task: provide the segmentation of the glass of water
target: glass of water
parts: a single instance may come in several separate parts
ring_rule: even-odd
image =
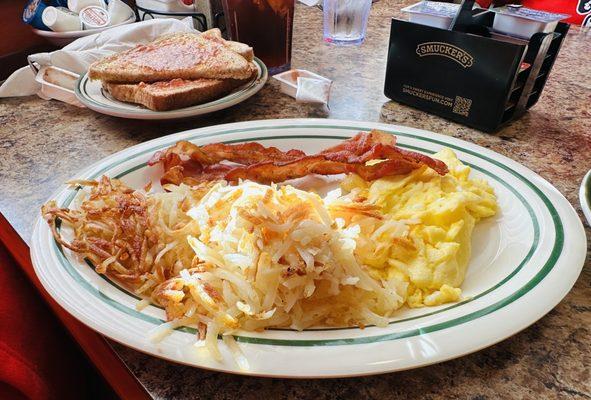
[[[361,44],[365,37],[368,18],[372,0],[324,0],[323,6],[324,20],[324,41],[330,43],[341,45],[354,45]]]

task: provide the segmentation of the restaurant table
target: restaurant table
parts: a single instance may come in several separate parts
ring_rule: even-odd
[[[322,16],[320,10],[297,5],[294,26],[293,67],[304,68],[334,80],[329,110],[321,106],[300,104],[280,92],[278,84],[271,79],[259,93],[237,106],[191,120],[164,122],[126,120],[103,115],[55,101],[45,101],[35,96],[0,100],[0,211],[24,240],[28,242],[41,205],[48,196],[76,172],[108,155],[132,145],[178,131],[224,123],[257,119],[321,117],[382,122],[421,128],[473,142],[516,160],[544,177],[562,192],[579,213],[578,186],[591,165],[591,33],[576,27],[571,28],[539,103],[519,120],[493,134],[483,133],[390,101],[383,94],[385,64],[391,16],[401,17],[400,9],[413,1],[381,1],[372,6],[366,42],[359,47],[332,47],[322,42]],[[591,398],[591,266],[588,261],[573,289],[557,307],[535,324],[501,343],[462,358],[418,369],[370,377],[322,380],[297,380],[258,378],[230,375],[179,365],[146,355],[111,341],[106,341],[152,397],[159,399],[234,399],[366,399],[505,398]],[[137,394],[130,384],[119,395],[130,398]]]

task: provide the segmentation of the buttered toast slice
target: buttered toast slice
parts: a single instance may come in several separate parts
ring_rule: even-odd
[[[249,80],[219,79],[200,79],[194,80],[174,79],[172,80],[163,82],[132,84],[122,84],[103,82],[103,88],[107,90],[114,98],[120,101],[135,103],[140,104],[154,111],[164,111],[176,109],[204,103],[222,97]]]
[[[167,34],[156,40],[154,43],[157,43],[158,41],[174,37],[179,38],[192,35],[199,35],[201,38],[213,41],[223,45],[230,50],[244,57],[247,61],[252,62],[254,58],[254,53],[252,48],[246,44],[238,42],[223,39],[221,32],[218,28],[213,28],[202,33],[194,32],[187,32]]]
[[[223,39],[221,32],[218,28],[214,28],[209,30],[202,33],[201,36],[204,38],[222,43],[229,49],[239,54],[244,57],[247,61],[252,62],[254,58],[254,53],[252,47],[246,44],[238,42]]]
[[[222,41],[214,40],[203,35],[187,34],[178,34],[165,37],[146,45],[139,45],[132,49],[107,57],[92,64],[89,69],[89,78],[111,82],[126,83],[155,82],[176,79],[194,80],[203,78],[218,79],[248,79],[252,74],[252,68],[249,61],[243,56],[227,47]]]

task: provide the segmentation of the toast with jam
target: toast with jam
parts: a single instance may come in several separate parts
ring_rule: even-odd
[[[249,80],[219,79],[202,79],[192,80],[175,79],[168,81],[162,81],[151,83],[126,84],[103,82],[103,88],[114,98],[120,101],[139,104],[153,111],[167,111],[191,106],[208,102],[229,94],[234,89],[247,82]]]
[[[150,43],[106,58],[91,65],[88,76],[92,79],[100,79],[104,90],[117,100],[139,104],[154,111],[165,111],[182,108],[211,101],[226,95],[238,87],[256,78],[259,69],[253,64],[254,56],[252,48],[246,44],[224,40],[219,29],[214,29],[201,33],[178,33],[165,35]],[[148,71],[155,71],[151,76]]]
[[[168,35],[153,42],[143,45],[139,45],[129,50],[106,57],[92,64],[89,69],[89,78],[108,82],[129,83],[152,82],[180,79],[190,80],[197,79],[246,79],[252,75],[252,66],[248,59],[233,49],[236,45],[228,43],[214,33],[195,34],[190,33]]]

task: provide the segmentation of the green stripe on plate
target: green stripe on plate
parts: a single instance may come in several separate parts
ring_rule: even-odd
[[[556,237],[551,254],[540,271],[525,285],[509,296],[489,306],[477,311],[452,320],[418,329],[395,333],[375,336],[355,338],[308,340],[274,339],[244,336],[235,336],[237,341],[256,344],[291,346],[309,346],[344,345],[370,343],[380,341],[400,339],[449,328],[482,317],[500,309],[518,299],[531,290],[550,272],[560,255],[564,244],[564,235],[562,222],[556,210],[544,193],[525,177],[501,163],[490,158],[452,144],[433,139],[405,133],[389,131],[389,133],[433,143],[458,150],[489,162],[507,171],[523,182],[537,194],[549,211],[555,226]],[[54,247],[63,266],[71,276],[89,292],[109,305],[129,315],[157,325],[165,321],[139,312],[119,303],[100,292],[81,277],[67,259],[58,246],[54,241]],[[469,165],[500,182],[514,193],[526,207],[534,224],[534,242],[527,255],[514,271],[494,287],[479,295],[482,296],[501,286],[514,276],[527,262],[533,254],[539,241],[539,223],[531,207],[520,194],[510,185],[484,169],[474,165]],[[300,128],[313,128],[355,130],[369,130],[368,128],[315,125],[289,125],[278,127],[245,128],[203,135],[192,135],[188,140],[199,139],[214,136],[220,136],[233,133]],[[115,166],[145,154],[150,153],[169,146],[173,141],[148,149],[111,164],[94,173],[89,179],[93,179]],[[226,141],[233,142],[290,138],[345,139],[349,137],[311,135],[294,135],[257,138],[249,138]],[[420,318],[450,309],[466,303],[464,302],[442,310],[409,319]],[[134,166],[127,171],[116,176],[123,176],[145,166],[146,165]],[[67,207],[76,194],[67,197],[62,207]],[[193,334],[195,329],[188,327],[178,329]],[[414,146],[404,146],[400,146],[419,150],[423,150]],[[111,282],[115,286],[120,290],[118,286]]]

